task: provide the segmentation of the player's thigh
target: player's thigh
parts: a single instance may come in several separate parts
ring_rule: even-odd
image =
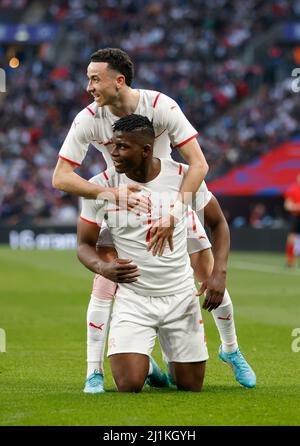
[[[110,326],[110,330],[108,344],[108,354],[112,370],[113,376],[119,391],[125,391],[136,392],[140,391],[144,384],[149,368],[149,356],[153,349],[155,343],[156,333],[155,325],[157,325],[157,321],[151,309],[151,298],[138,295],[129,290],[123,289],[119,289],[115,301]]]
[[[166,296],[165,308],[167,309],[164,314],[164,320],[159,327],[158,334],[160,343],[165,356],[168,362],[192,363],[204,361],[208,359],[208,353],[206,343],[204,328],[199,301],[195,288],[192,288],[171,296]]]
[[[205,367],[206,361],[201,361],[203,362],[185,363],[174,362],[170,364],[172,374],[178,389],[178,390],[195,391],[201,391],[203,383],[205,374]]]
[[[110,363],[113,377],[119,391],[130,392],[139,392],[143,387],[148,373],[149,367],[149,357],[146,355],[135,353],[122,353],[111,355],[109,358]]]
[[[108,344],[108,356],[119,354],[131,353],[149,356],[153,349],[155,343],[156,335],[157,315],[154,314],[151,304],[151,298],[145,296],[141,296],[127,289],[119,287],[115,300],[110,325],[110,330]]]
[[[207,248],[201,251],[193,252],[190,256],[191,265],[192,267],[196,278],[200,283],[208,279],[212,273],[214,264],[214,259],[211,248]]]

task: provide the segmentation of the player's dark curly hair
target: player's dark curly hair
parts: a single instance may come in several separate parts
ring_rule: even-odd
[[[126,84],[130,86],[132,82],[134,74],[134,66],[132,61],[127,53],[120,49],[116,48],[104,48],[106,49],[101,49],[93,53],[90,57],[91,62],[104,62],[108,63],[109,68],[118,72],[124,75]]]
[[[114,131],[131,132],[139,131],[147,134],[154,139],[155,135],[153,124],[147,117],[136,114],[132,114],[121,118],[114,123],[113,128]]]

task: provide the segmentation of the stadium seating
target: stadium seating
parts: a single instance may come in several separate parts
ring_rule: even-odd
[[[290,67],[280,49],[273,48],[274,41],[268,42],[271,50],[257,63],[254,57],[246,58],[247,50],[253,47],[253,37],[261,40],[268,25],[274,27],[300,15],[298,4],[282,1],[275,2],[212,0],[195,1],[185,2],[178,0],[156,2],[143,0],[120,2],[103,1],[100,8],[95,0],[36,2],[25,0],[15,2],[1,0],[0,5],[1,17],[37,26],[47,23],[57,26],[58,32],[49,39],[38,44],[6,42],[0,55],[1,66],[6,67],[10,55],[15,47],[21,62],[19,69],[7,68],[8,92],[0,98],[0,152],[2,161],[0,168],[0,219],[7,224],[34,223],[76,215],[77,197],[66,197],[51,187],[51,178],[58,151],[76,113],[91,101],[86,91],[86,68],[90,53],[100,47],[113,46],[121,47],[128,51],[136,63],[136,78],[134,87],[162,90],[177,101],[200,134],[199,140],[210,165],[209,180],[217,178],[233,166],[250,161],[274,146],[296,135],[300,111],[297,96],[291,94],[286,74]],[[88,179],[106,165],[97,151],[91,149],[79,173]],[[278,80],[268,76],[268,65],[279,59],[282,67]]]

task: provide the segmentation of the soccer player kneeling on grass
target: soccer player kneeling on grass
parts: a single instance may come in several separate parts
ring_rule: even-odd
[[[97,274],[108,268],[118,284],[110,327],[108,351],[113,376],[119,391],[138,392],[142,390],[149,370],[149,360],[157,333],[167,360],[171,365],[175,382],[179,390],[200,391],[203,383],[206,362],[208,356],[200,307],[187,248],[187,209],[183,204],[179,193],[183,177],[178,174],[178,164],[171,160],[153,158],[154,128],[148,118],[137,115],[129,115],[118,120],[114,126],[112,157],[115,166],[103,173],[92,178],[92,183],[106,187],[117,187],[134,182],[143,186],[143,194],[148,195],[152,204],[151,211],[147,214],[138,215],[113,204],[106,199],[83,199],[81,216],[78,222],[78,259],[89,269]],[[168,224],[174,227],[173,246],[167,246],[163,255],[155,256],[147,251],[149,230],[155,221],[164,216],[168,216]],[[101,261],[96,249],[96,245],[103,220],[105,220],[110,230],[119,258],[108,263]],[[196,224],[201,225],[198,219]]]
[[[229,228],[216,199],[208,190],[203,180],[208,167],[196,138],[198,134],[196,130],[186,118],[174,100],[160,92],[131,88],[134,71],[133,63],[127,53],[117,48],[105,48],[91,55],[91,61],[87,68],[88,83],[87,90],[94,98],[94,102],[78,113],[62,146],[53,176],[53,184],[56,188],[83,197],[96,199],[99,193],[105,192],[109,200],[120,203],[130,211],[139,209],[143,213],[148,204],[137,192],[142,188],[138,183],[124,185],[119,188],[108,188],[87,181],[76,174],[75,170],[84,160],[90,144],[101,151],[108,167],[114,166],[111,157],[113,125],[119,117],[128,115],[133,112],[148,117],[153,124],[156,133],[153,151],[155,157],[171,159],[171,147],[180,153],[187,163],[178,165],[179,172],[184,178],[180,191],[188,191],[196,195],[192,209],[198,213],[205,207],[205,220],[211,231],[213,248],[201,228],[194,223],[194,213],[189,211],[188,236],[187,247],[195,277],[202,284],[201,291],[206,290],[202,308],[211,312],[221,339],[219,358],[231,366],[236,380],[245,387],[254,387],[256,383],[256,376],[239,349],[236,333],[233,304],[226,286],[227,261],[229,252]],[[95,276],[87,313],[87,371],[84,392],[91,394],[104,393],[104,371],[103,364],[111,310],[118,281],[114,271],[103,266],[102,273]],[[163,254],[166,241],[172,245],[173,229],[162,225],[159,219],[149,232],[148,249],[155,253]],[[102,261],[112,262],[117,256],[109,229],[103,223],[97,249]],[[161,387],[168,385],[168,378],[151,357],[147,382],[150,386]]]

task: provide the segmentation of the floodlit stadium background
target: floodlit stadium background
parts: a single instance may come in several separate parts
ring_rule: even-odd
[[[262,323],[270,310],[268,298],[280,291],[274,318],[281,317],[282,301],[286,293],[292,298],[285,306],[285,338],[283,350],[290,353],[291,332],[298,322],[291,314],[299,305],[298,272],[285,272],[283,255],[289,220],[283,206],[283,195],[300,170],[300,75],[300,37],[300,1],[218,0],[146,0],[60,1],[0,0],[0,224],[1,264],[10,282],[2,282],[3,298],[16,298],[16,318],[20,321],[27,310],[22,295],[25,287],[36,281],[36,271],[44,264],[43,281],[38,286],[49,298],[41,309],[45,323],[53,294],[60,293],[66,313],[73,302],[69,293],[75,295],[77,321],[84,320],[84,297],[88,296],[91,278],[76,264],[75,253],[53,251],[74,248],[76,243],[75,228],[78,210],[78,198],[53,190],[51,180],[59,149],[77,112],[93,101],[86,92],[86,68],[91,53],[99,48],[120,47],[127,51],[135,62],[135,87],[162,91],[176,100],[199,133],[199,141],[209,164],[208,185],[218,198],[230,225],[233,251],[244,251],[240,254],[233,252],[233,285],[237,291],[244,289],[235,280],[249,281],[249,290],[253,286],[255,313],[249,313],[250,304],[235,299],[242,336],[252,332],[254,338]],[[88,179],[106,167],[100,153],[92,147],[78,173]],[[272,281],[274,273],[283,289],[272,289],[257,276],[252,277],[257,263],[265,267],[266,280]],[[2,418],[1,424],[41,424],[40,418],[30,418],[27,412],[25,416]],[[83,353],[85,340],[83,330],[77,343],[68,344],[74,362],[79,361],[73,350],[80,344]],[[56,260],[58,265],[66,265],[66,276],[58,286],[61,272],[55,269]],[[23,270],[28,273],[16,278],[14,265]],[[250,425],[259,420],[259,414],[252,414],[249,419]],[[265,424],[277,424],[271,413]],[[13,310],[12,300],[7,300],[6,311]],[[8,324],[3,316],[0,325],[5,329]],[[294,425],[298,419],[291,413],[289,418]],[[34,248],[43,250],[38,258]],[[54,418],[52,422],[57,425],[62,418]],[[80,393],[80,377],[76,376],[78,387]],[[280,380],[274,375],[274,387]],[[272,253],[258,255],[259,250]],[[36,308],[37,302],[33,300],[31,308]],[[279,363],[284,358],[276,356]],[[260,303],[265,309],[261,314]],[[69,328],[76,330],[76,323]]]
[[[93,100],[86,92],[86,68],[91,52],[101,47],[121,47],[130,53],[136,65],[136,78],[134,86],[162,91],[175,99],[200,134],[199,140],[210,166],[207,179],[213,191],[220,197],[224,212],[232,228],[255,228],[280,229],[280,250],[283,246],[287,217],[282,208],[282,195],[289,184],[293,182],[300,167],[299,124],[300,111],[297,79],[291,73],[300,63],[300,48],[299,35],[300,5],[299,1],[167,1],[62,1],[38,2],[25,0],[11,1],[3,0],[0,4],[1,9],[0,34],[0,63],[6,74],[6,93],[1,93],[0,100],[1,119],[0,132],[1,167],[0,172],[0,211],[1,225],[8,227],[25,227],[53,224],[73,224],[77,218],[77,198],[64,195],[51,187],[51,177],[59,149],[76,113]],[[102,170],[105,165],[98,151],[91,148],[80,173],[87,178]],[[279,146],[283,148],[274,168],[271,155],[266,163],[262,157],[273,153]],[[8,241],[6,232],[1,241]],[[270,244],[263,249],[273,249]],[[234,176],[229,173],[236,169]]]

